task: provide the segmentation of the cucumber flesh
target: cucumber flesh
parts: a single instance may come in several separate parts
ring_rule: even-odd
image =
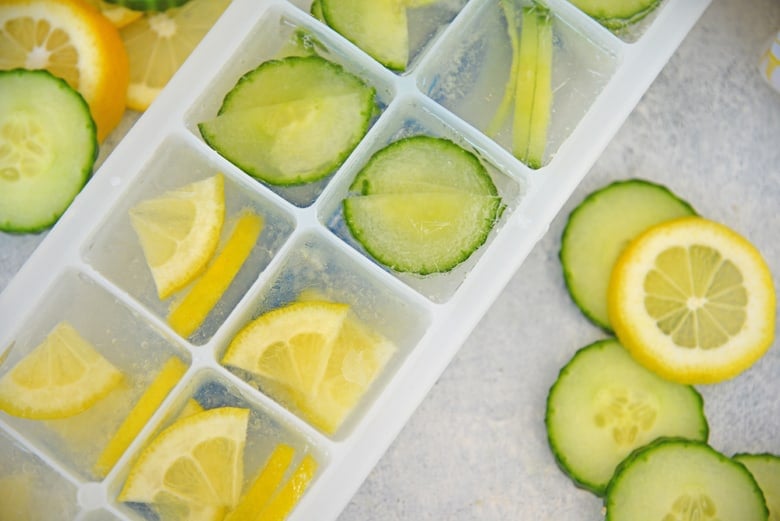
[[[428,136],[415,136],[394,142],[373,156],[365,168],[357,175],[350,188],[351,191],[364,194],[457,191],[486,195],[497,195],[497,190],[489,175],[480,161],[472,154],[467,153],[453,142]],[[449,161],[458,168],[442,168]]]
[[[322,15],[328,25],[382,64],[392,70],[401,71],[405,70],[409,57],[409,42],[406,7],[405,3],[399,0],[320,0]]]
[[[136,11],[153,11],[157,12],[166,10],[184,5],[191,0],[104,0],[108,3],[121,6]]]
[[[616,30],[624,28],[637,22],[642,19],[659,6],[661,0],[570,0],[571,3],[609,29]]]
[[[366,133],[376,109],[375,90],[341,67],[318,56],[292,57],[266,62],[240,79],[236,86],[228,93],[217,116],[198,125],[204,140],[218,152],[250,175],[273,185],[288,186],[316,181],[332,173],[351,152]]]
[[[399,140],[376,152],[358,174],[350,187],[350,194],[343,202],[344,218],[351,234],[377,261],[396,271],[426,274],[448,271],[464,261],[485,242],[503,207],[497,190],[484,165],[472,154],[449,140],[420,135]]]
[[[454,191],[450,192],[429,192],[376,194],[350,198],[344,201],[345,219],[352,233],[371,255],[381,263],[396,271],[417,273],[422,275],[448,271],[468,258],[485,240],[496,218],[500,202],[497,196],[478,195]]]
[[[609,485],[605,502],[607,521],[720,520],[765,521],[769,518],[763,495],[755,479],[744,466],[718,452],[704,442],[678,439],[661,439],[639,449],[621,463]]]
[[[91,175],[98,150],[95,125],[85,100],[64,81],[43,70],[14,69],[0,72],[0,230],[18,233],[39,232],[53,225],[84,186]]]
[[[664,186],[640,179],[631,179],[613,182],[591,193],[572,211],[564,228],[559,255],[567,288],[572,299],[588,319],[607,331],[611,331],[607,310],[607,293],[610,275],[616,259],[629,241],[654,224],[682,216],[696,215],[691,205],[677,196]]]
[[[733,456],[733,459],[745,465],[756,480],[763,493],[769,512],[769,521],[780,521],[780,456],[774,454],[764,453],[753,454],[741,453]]]
[[[660,437],[675,436],[704,441],[708,438],[708,425],[704,414],[702,397],[693,387],[666,381],[638,364],[615,339],[605,339],[581,348],[561,370],[548,395],[545,421],[550,447],[559,465],[575,484],[602,496],[618,464],[635,449]]]

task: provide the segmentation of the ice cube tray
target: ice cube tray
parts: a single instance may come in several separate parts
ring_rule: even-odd
[[[308,14],[310,0],[235,0],[153,105],[137,122],[0,297],[0,375],[31,350],[60,320],[69,320],[133,381],[116,400],[76,419],[40,422],[0,414],[0,457],[11,464],[0,469],[0,478],[24,467],[38,486],[36,506],[77,519],[143,519],[145,510],[118,502],[116,497],[137,452],[194,397],[212,406],[241,404],[251,410],[246,469],[257,469],[268,447],[283,440],[319,460],[317,476],[289,519],[335,519],[533,246],[708,4],[710,0],[669,0],[629,33],[614,35],[564,0],[548,0],[555,30],[554,103],[547,157],[542,169],[530,169],[510,155],[506,133],[490,140],[483,132],[500,99],[510,60],[497,0],[444,0],[415,12],[410,18],[412,51],[409,70],[401,74],[389,71]],[[374,85],[382,110],[363,141],[331,177],[313,186],[275,189],[252,179],[207,146],[197,130],[197,122],[215,113],[223,97],[242,74],[280,53],[297,29],[305,29],[322,45],[326,56]],[[423,278],[389,272],[366,256],[345,230],[339,206],[354,175],[374,151],[401,137],[420,133],[449,138],[481,157],[508,207],[483,247],[452,272]],[[325,434],[217,363],[231,338],[251,318],[293,298],[304,287],[350,303],[363,320],[395,343],[398,350],[343,426],[332,436]],[[263,215],[267,223],[257,247],[207,323],[189,338],[180,338],[164,322],[165,305],[157,300],[139,246],[127,220],[127,210],[139,200],[219,172],[225,174],[228,215],[247,205]],[[169,355],[185,361],[189,369],[107,476],[96,476],[92,467],[98,451]]]

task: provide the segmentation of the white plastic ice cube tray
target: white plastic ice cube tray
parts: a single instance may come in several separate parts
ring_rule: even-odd
[[[668,0],[628,37],[615,36],[564,0],[547,1],[555,17],[554,109],[546,165],[535,172],[516,160],[507,149],[508,137],[500,133],[495,142],[481,133],[501,96],[509,59],[497,0],[447,0],[420,11],[412,29],[413,54],[409,70],[401,75],[387,70],[308,14],[310,0],[235,0],[152,107],[137,122],[0,297],[0,345],[6,356],[0,375],[43,339],[56,323],[66,318],[103,350],[105,355],[140,384],[128,394],[135,400],[165,357],[175,354],[191,363],[187,373],[105,480],[95,479],[86,463],[91,456],[61,442],[58,433],[69,428],[68,423],[29,421],[0,414],[0,455],[9,467],[35,468],[59,514],[78,519],[139,519],[142,512],[115,501],[130,462],[146,442],[192,394],[221,403],[241,403],[254,411],[248,448],[283,441],[315,456],[320,465],[314,481],[290,518],[296,520],[335,519],[565,202],[707,5],[710,0]],[[215,113],[225,94],[242,74],[276,55],[297,28],[307,29],[327,50],[327,56],[374,85],[383,110],[360,145],[331,178],[308,188],[273,189],[247,176],[204,144],[196,124]],[[447,137],[476,153],[487,166],[508,207],[484,246],[454,272],[421,278],[390,273],[364,255],[346,232],[339,209],[349,183],[370,154],[390,142],[415,132]],[[350,303],[363,319],[398,345],[398,351],[352,415],[333,437],[323,434],[218,364],[219,357],[236,331],[257,314],[291,298],[305,286]],[[260,243],[210,320],[190,339],[179,338],[164,322],[165,305],[157,300],[136,239],[128,223],[127,209],[139,200],[218,172],[225,173],[228,212],[249,204],[267,220]],[[111,433],[97,424],[82,445],[88,448],[105,442]]]

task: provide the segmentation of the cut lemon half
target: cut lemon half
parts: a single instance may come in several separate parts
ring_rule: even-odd
[[[156,285],[159,298],[164,300],[192,281],[203,271],[218,246],[225,214],[224,179],[220,173],[209,178],[169,191],[158,197],[141,201],[130,210],[130,220],[139,240]]]
[[[4,0],[0,5],[0,69],[24,68],[29,69],[47,69],[53,74],[64,79],[86,99],[97,127],[98,138],[101,142],[119,123],[125,110],[125,98],[129,79],[128,57],[116,27],[98,11],[82,0]]]
[[[249,415],[249,409],[229,407],[222,407],[204,411],[176,421],[153,439],[141,453],[131,468],[127,479],[119,496],[119,501],[148,503],[155,506],[165,517],[182,515],[181,519],[211,519],[224,514],[235,507],[238,502],[243,482],[243,458]]]
[[[775,323],[775,293],[771,273],[759,251],[743,237],[724,225],[698,217],[684,217],[653,226],[630,243],[619,257],[612,272],[608,293],[608,313],[617,337],[636,359],[665,378],[682,383],[713,383],[733,377],[749,367],[763,355],[772,343]]]
[[[222,360],[224,364],[236,367],[278,383],[305,397],[315,396],[323,379],[336,340],[349,310],[349,305],[324,301],[308,301],[292,303],[265,313],[244,327],[230,344]]]
[[[127,92],[127,106],[132,109],[142,111],[148,107],[216,21],[230,2],[230,0],[191,0],[182,6],[158,12],[146,12],[143,17],[121,29],[121,37],[129,56],[130,82]]]
[[[14,416],[31,419],[48,419],[65,418],[84,411],[109,394],[123,379],[122,373],[107,360],[68,322],[60,322],[49,334],[45,340],[20,361],[0,379],[0,409]]]

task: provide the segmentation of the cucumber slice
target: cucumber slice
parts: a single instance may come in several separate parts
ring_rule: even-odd
[[[446,192],[393,193],[368,195],[349,198],[344,201],[345,218],[350,231],[369,253],[381,263],[396,271],[417,273],[422,275],[448,271],[468,258],[485,240],[496,219],[501,200],[495,196],[478,195],[454,191]]]
[[[769,521],[780,521],[780,456],[774,454],[764,453],[753,454],[741,453],[733,456],[733,459],[745,465],[756,480],[763,493],[769,512]]]
[[[95,124],[91,116],[89,107],[81,95],[61,79],[44,70],[13,69],[0,72],[0,230],[19,233],[39,232],[53,225],[71,203],[90,177],[98,151]]]
[[[693,387],[666,381],[637,363],[615,339],[605,339],[581,348],[561,370],[548,395],[545,421],[550,447],[557,461],[566,474],[579,486],[600,495],[604,493],[617,465],[635,449],[663,436],[676,436],[705,441],[708,436],[708,425],[704,414],[702,397]]]
[[[394,142],[372,157],[369,162],[353,181],[349,190],[365,194],[455,191],[486,195],[497,195],[497,190],[485,168],[477,157],[464,151],[461,147],[450,141],[434,137],[419,135]],[[449,161],[458,168],[441,168]]]
[[[108,3],[122,6],[135,11],[164,11],[168,9],[182,6],[190,0],[104,0]]]
[[[375,90],[341,67],[318,56],[293,56],[266,62],[241,78],[225,98],[217,116],[198,125],[201,135],[211,147],[252,176],[273,185],[295,185],[319,180],[330,174],[351,152],[366,133],[376,109]]]
[[[718,452],[704,442],[676,439],[661,439],[638,450],[621,463],[609,485],[606,498],[606,521],[719,520],[764,521],[768,520],[768,513],[762,493],[753,477],[744,466]]]
[[[350,232],[377,261],[396,271],[426,274],[449,271],[465,260],[485,242],[502,209],[501,198],[486,169],[474,155],[449,140],[427,136],[413,136],[393,143],[375,153],[355,179],[350,188],[352,194],[343,201],[344,217]]]
[[[622,29],[641,20],[660,5],[661,0],[570,0],[571,3],[606,27],[612,30],[617,30]]]
[[[401,71],[405,70],[409,57],[409,38],[405,3],[400,0],[373,0],[369,2],[364,0],[319,0],[323,17],[328,25],[382,64],[392,70]]]
[[[674,194],[664,186],[640,179],[631,179],[614,182],[589,194],[571,213],[563,231],[559,255],[567,288],[573,300],[587,318],[606,331],[611,331],[607,310],[607,291],[612,268],[618,256],[628,242],[652,225],[678,217],[697,214],[691,205]]]
[[[322,7],[321,0],[314,0],[311,5],[310,10],[311,15],[315,18],[323,22],[326,22],[322,11]]]
[[[520,160],[532,168],[539,168],[543,165],[552,100],[551,78],[552,64],[552,19],[547,9],[535,6],[523,8],[522,23],[517,64],[515,103],[513,126],[513,154]]]

